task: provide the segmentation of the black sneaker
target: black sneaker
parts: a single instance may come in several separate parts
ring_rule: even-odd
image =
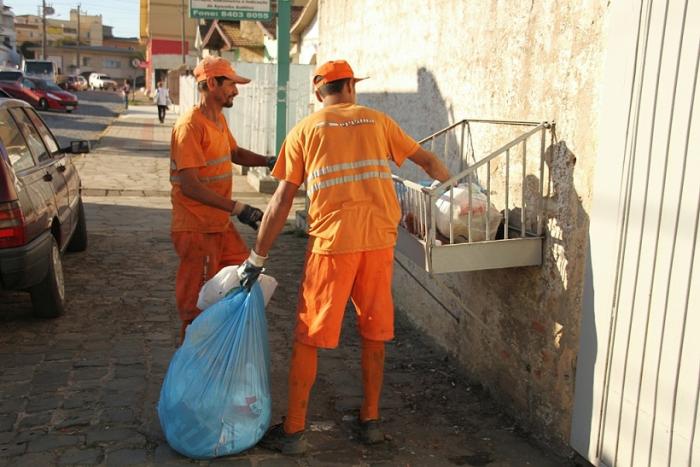
[[[288,434],[284,431],[283,424],[281,423],[271,427],[259,443],[259,446],[266,449],[278,451],[286,455],[299,455],[303,454],[307,451],[308,447],[303,431],[292,434]]]
[[[384,442],[385,436],[383,431],[379,425],[379,420],[369,420],[364,422],[360,421],[360,440],[365,444],[369,445],[378,444]]]

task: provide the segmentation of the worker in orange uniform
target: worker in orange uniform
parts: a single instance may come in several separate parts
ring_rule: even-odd
[[[309,240],[297,311],[297,322],[290,366],[287,416],[283,423],[272,427],[261,441],[261,446],[290,454],[301,454],[308,448],[303,435],[310,391],[316,376],[318,348],[335,348],[338,344],[344,311],[349,297],[355,305],[362,342],[361,364],[364,398],[359,415],[361,440],[370,444],[383,442],[384,435],[379,425],[379,402],[384,370],[384,343],[394,337],[394,307],[391,293],[394,249],[401,212],[391,177],[390,161],[401,166],[407,158],[419,165],[429,176],[444,182],[450,178],[448,170],[434,154],[423,149],[388,116],[378,111],[356,104],[356,77],[346,60],[326,62],[316,70],[313,80],[317,99],[323,103],[322,109],[304,119],[291,130],[282,147],[272,173],[280,183],[265,213],[254,249],[238,271],[242,284],[250,289],[260,273],[271,247],[284,225],[299,186],[304,183],[310,202],[308,210]]]
[[[239,76],[228,61],[219,57],[205,57],[193,71],[201,97],[200,103],[178,119],[172,131],[171,140],[171,194],[173,209],[171,230],[173,243],[180,260],[176,278],[176,302],[181,321],[180,344],[184,338],[185,329],[200,312],[196,305],[201,286],[222,268],[231,265],[239,265],[249,256],[249,249],[233,225],[230,217],[236,215],[241,222],[257,230],[262,214],[261,210],[232,199],[232,162],[244,166],[273,166],[275,158],[260,155],[238,146],[230,131],[222,112],[223,107],[232,107],[234,98],[238,93],[237,85],[249,83],[249,79]]]

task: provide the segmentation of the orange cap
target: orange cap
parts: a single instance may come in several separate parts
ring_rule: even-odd
[[[250,79],[237,75],[234,69],[231,65],[229,61],[221,57],[207,56],[196,66],[193,72],[195,78],[197,82],[203,81],[209,78],[222,76],[239,84],[246,84],[250,82]]]
[[[351,66],[344,60],[334,60],[332,61],[328,61],[317,68],[314,74],[313,81],[315,89],[316,89],[328,83],[342,79],[353,78],[356,82],[367,78],[365,77],[359,78],[355,77]]]

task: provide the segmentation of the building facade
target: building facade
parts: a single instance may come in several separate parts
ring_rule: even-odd
[[[177,0],[140,0],[140,40],[145,49],[145,58],[146,88],[150,90],[154,88],[156,82],[167,78],[168,71],[180,68],[195,68],[197,61],[197,52],[194,48],[197,32],[198,20],[189,18],[187,7],[188,3]]]
[[[16,50],[17,42],[16,32],[14,24],[14,20],[15,16],[10,7],[4,5],[2,0],[0,0],[0,12],[1,16],[0,25],[0,66],[14,67],[19,65],[20,60],[19,55]]]
[[[88,15],[81,11],[79,15],[78,9],[70,9],[70,20],[62,20],[50,18],[46,18],[46,37],[48,45],[76,45],[80,33],[80,43],[92,47],[102,46],[103,40],[103,27],[101,15]],[[37,15],[20,15],[15,18],[15,26],[17,33],[17,42],[21,44],[27,42],[41,45],[43,38],[42,18]]]

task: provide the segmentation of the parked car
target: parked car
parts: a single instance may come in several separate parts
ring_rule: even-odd
[[[83,76],[77,75],[71,75],[63,78],[58,84],[62,89],[70,91],[82,91],[87,89],[88,85],[87,80]]]
[[[0,72],[0,88],[14,98],[22,100],[37,108],[39,107],[41,97],[36,91],[36,85],[31,80],[20,73],[19,78],[15,80],[9,80],[10,76],[9,75],[7,80],[3,79],[5,73],[15,73],[13,72]]]
[[[0,289],[26,291],[30,293],[35,316],[48,318],[59,316],[64,310],[65,296],[61,254],[66,251],[82,251],[86,249],[88,240],[85,216],[81,195],[81,182],[77,171],[68,154],[89,152],[88,141],[73,141],[69,147],[60,148],[54,136],[35,110],[25,103],[14,99],[0,98]]]
[[[89,78],[88,81],[90,88],[94,90],[98,89],[117,90],[118,86],[116,81],[112,79],[107,75],[100,73],[92,73]]]
[[[39,100],[38,107],[43,110],[64,110],[68,113],[72,112],[78,105],[78,99],[75,94],[65,91],[55,84],[46,80],[29,78],[29,80],[34,83],[35,87],[34,92],[39,95]]]

